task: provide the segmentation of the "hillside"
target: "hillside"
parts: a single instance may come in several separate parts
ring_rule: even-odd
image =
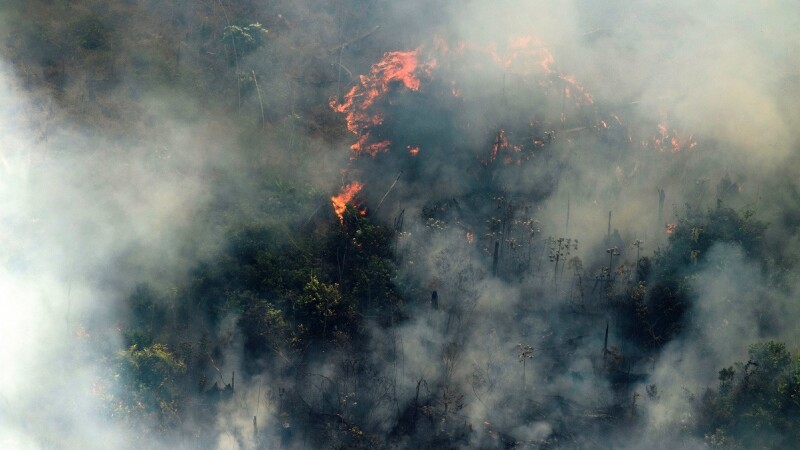
[[[598,5],[581,2],[393,2],[382,0],[289,1],[9,0],[0,4],[0,240],[0,448],[402,449],[407,448],[794,448],[800,445],[800,358],[797,329],[798,158],[800,73],[797,49],[800,16],[787,1],[756,8],[660,2]]]

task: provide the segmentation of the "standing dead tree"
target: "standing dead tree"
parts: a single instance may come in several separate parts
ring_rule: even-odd
[[[526,361],[533,358],[535,350],[531,345],[525,345],[521,344],[517,344],[517,349],[518,357],[523,366],[522,373],[522,386],[524,392],[526,389]]]

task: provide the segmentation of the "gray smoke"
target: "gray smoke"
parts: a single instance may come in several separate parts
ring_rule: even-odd
[[[800,10],[790,1],[733,4],[721,1],[566,2],[505,0],[496,2],[365,2],[375,23],[360,23],[342,14],[334,21],[312,1],[252,13],[270,19],[278,47],[243,57],[238,64],[262,75],[263,97],[247,95],[235,117],[204,109],[203,94],[150,94],[132,102],[139,110],[128,132],[101,132],[78,121],[51,96],[23,88],[19,67],[0,67],[0,446],[7,448],[64,448],[193,447],[185,441],[143,442],[105,408],[118,387],[108,381],[116,363],[102,357],[122,349],[120,301],[144,278],[165,288],[185,282],[187,268],[215,254],[224,237],[218,227],[195,219],[222,199],[271,202],[273,221],[291,228],[313,216],[318,205],[295,207],[277,183],[271,192],[256,191],[245,177],[228,192],[215,192],[214,176],[242,171],[255,161],[273,167],[273,175],[296,179],[314,193],[334,192],[342,183],[354,135],[331,143],[298,111],[328,114],[327,99],[345,92],[386,51],[434,46],[434,38],[508,46],[511,40],[533,35],[553,53],[558,71],[575,77],[596,100],[592,106],[564,108],[560,99],[544,99],[521,74],[493,68],[446,67],[436,74],[470,86],[469,110],[447,112],[447,123],[471,124],[457,143],[470,142],[469,148],[439,148],[439,158],[416,179],[409,179],[398,148],[371,167],[368,210],[388,192],[377,217],[389,223],[404,210],[405,224],[396,244],[400,278],[417,287],[408,320],[391,328],[369,325],[370,345],[365,359],[376,371],[368,381],[349,378],[344,357],[322,356],[308,364],[303,386],[293,386],[310,409],[328,411],[327,391],[353,392],[376,405],[365,425],[389,435],[417,405],[425,405],[430,417],[446,417],[398,440],[400,447],[411,447],[426,434],[448,438],[466,422],[476,429],[466,447],[483,448],[509,443],[624,448],[701,448],[702,442],[682,434],[696,413],[697,397],[716,382],[717,370],[745,357],[748,344],[770,338],[797,343],[795,292],[772,292],[760,265],[734,244],[714,246],[692,282],[696,292],[686,330],[654,359],[619,371],[646,375],[623,401],[604,370],[604,332],[609,318],[596,303],[604,287],[595,277],[608,258],[608,214],[624,248],[616,264],[635,261],[634,240],[644,239],[642,257],[667,244],[664,224],[659,222],[657,188],[668,194],[662,222],[674,222],[673,210],[715,207],[718,181],[727,176],[738,186],[725,205],[751,210],[770,226],[763,246],[796,269],[797,231],[798,159],[800,76]],[[258,432],[275,437],[290,426],[279,416],[277,391],[297,381],[277,370],[249,374],[233,314],[213,332],[227,338],[218,373],[240,375],[235,395],[220,407],[213,424],[185,424],[185,428],[213,426],[217,448],[248,448],[254,444],[252,416],[259,416]],[[511,121],[543,120],[556,134],[547,156],[516,167],[493,169],[491,184],[478,176],[481,152],[489,152],[494,134]],[[661,123],[699,144],[674,154],[636,145],[659,134]],[[604,424],[623,413],[607,409],[613,403],[635,404],[637,434],[606,437]],[[493,244],[503,238],[485,220],[502,220],[503,207],[512,209],[517,248],[504,244],[493,269]],[[618,115],[633,143],[604,138],[590,118]],[[274,128],[266,142],[240,131],[238,120],[262,121],[261,108]],[[553,242],[548,237],[578,239],[559,266],[551,260]],[[622,355],[634,351],[611,323],[609,342]],[[456,200],[447,217],[425,217],[426,208]],[[336,52],[336,45],[361,37],[381,44],[363,51],[360,40]],[[360,407],[343,401],[336,407],[357,417]],[[438,294],[438,310],[427,307],[433,290]],[[488,183],[495,197],[475,195]],[[215,6],[191,6],[216,14],[224,13]],[[233,83],[223,95],[236,104]],[[254,143],[248,152],[236,150],[243,141]],[[125,115],[106,119],[113,124],[125,123]],[[567,263],[578,256],[585,271]],[[474,245],[467,245],[466,232],[476,233]],[[521,276],[505,276],[524,266]]]

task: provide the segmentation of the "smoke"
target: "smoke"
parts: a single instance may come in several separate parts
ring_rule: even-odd
[[[482,85],[484,97],[459,111],[429,116],[436,124],[469,123],[467,155],[462,141],[441,151],[448,156],[426,170],[432,177],[423,197],[412,183],[393,192],[400,209],[439,211],[426,221],[407,226],[411,235],[431,229],[435,239],[419,238],[418,247],[407,251],[420,284],[436,287],[442,311],[423,313],[400,331],[402,342],[453,344],[461,349],[454,354],[409,344],[402,357],[408,372],[398,383],[409,393],[420,379],[456,384],[456,391],[472,393],[462,407],[469,423],[488,423],[490,411],[503,411],[532,426],[502,424],[518,440],[541,443],[553,438],[554,423],[530,421],[535,407],[521,405],[520,397],[531,399],[552,421],[559,407],[554,397],[586,412],[619,394],[598,372],[596,353],[602,348],[602,318],[581,318],[552,306],[565,300],[546,281],[559,273],[532,270],[523,280],[491,280],[492,245],[498,236],[480,237],[476,253],[463,254],[464,231],[472,231],[471,215],[482,218],[502,216],[503,203],[469,196],[475,190],[490,188],[510,202],[532,206],[544,235],[580,237],[579,255],[587,268],[602,265],[604,247],[616,243],[607,236],[606,219],[612,210],[608,231],[617,230],[625,245],[643,238],[647,254],[667,243],[663,227],[684,204],[704,210],[720,200],[733,207],[758,208],[759,218],[768,222],[787,216],[771,209],[789,206],[780,192],[796,183],[770,181],[772,174],[784,172],[796,156],[798,122],[790,104],[797,91],[797,65],[782,36],[795,36],[798,17],[787,3],[773,2],[763,9],[715,2],[701,6],[658,2],[610,3],[495,2],[490,5],[474,2],[453,7],[432,33],[457,41],[502,46],[516,38],[532,34],[549,45],[560,70],[573,75],[593,94],[596,102],[587,112],[566,110],[580,126],[581,114],[619,114],[633,145],[588,131],[558,135],[551,151],[562,154],[568,171],[534,162],[519,169],[496,168],[492,185],[483,184],[469,172],[481,151],[488,153],[492,143],[485,138],[519,119],[544,118],[558,131],[559,102],[528,96],[525,88],[506,82],[517,75],[510,71],[503,75],[485,68],[485,59],[447,68],[446,75],[470,87]],[[696,276],[690,326],[653,361],[624,370],[647,372],[647,382],[632,390],[646,414],[647,447],[662,447],[671,430],[687,430],[702,390],[716,383],[717,369],[745,357],[747,344],[768,338],[791,339],[792,328],[781,323],[774,309],[785,311],[792,302],[768,293],[760,268],[734,247],[716,247],[703,257],[707,267]],[[517,342],[562,349],[565,341],[582,337],[569,357],[539,350],[525,370],[533,393],[513,380],[522,371],[514,347]],[[660,136],[690,136],[700,144],[674,153],[637,145]],[[493,377],[499,389],[480,395],[473,382]],[[781,225],[766,244],[795,234]],[[717,185],[718,180],[734,179],[735,196]],[[667,192],[666,207],[658,213],[658,189]],[[536,180],[558,180],[550,189],[536,189]],[[621,437],[618,444],[635,448],[644,442]],[[631,261],[636,250],[626,245],[621,259]],[[625,337],[611,333],[616,346],[626,347]],[[761,194],[768,183],[776,189],[767,199]],[[539,241],[534,252],[548,252],[548,244]],[[386,177],[394,171],[381,165],[378,173]],[[702,443],[686,438],[683,445],[700,447]],[[456,286],[458,280],[468,279],[470,287]],[[455,331],[452,324],[462,323],[463,331]],[[646,395],[647,386],[659,389]]]
[[[61,442],[71,445],[94,442],[97,448],[104,446],[94,436],[117,447],[122,436],[95,422],[99,403],[91,391],[100,369],[93,358],[95,345],[102,345],[104,339],[111,339],[106,345],[114,346],[115,336],[112,332],[98,340],[85,334],[83,327],[86,321],[109,320],[109,303],[96,300],[115,295],[91,285],[102,258],[92,245],[93,239],[102,242],[110,230],[92,227],[94,215],[100,212],[83,193],[78,181],[89,175],[74,165],[68,167],[42,164],[43,144],[33,141],[34,131],[21,117],[39,118],[35,107],[17,95],[18,89],[7,68],[3,67],[0,78],[2,88],[3,170],[1,186],[3,202],[2,233],[4,242],[2,276],[2,368],[2,425],[0,440],[8,448],[39,448]],[[80,177],[70,176],[70,170],[80,170]]]
[[[213,377],[224,385],[237,373],[236,394],[220,402],[210,426],[216,448],[249,448],[266,439],[296,443],[325,433],[283,417],[283,403],[294,402],[321,416],[390,436],[401,446],[452,440],[472,448],[509,445],[591,447],[607,442],[626,448],[666,448],[679,441],[690,449],[703,444],[687,434],[702,390],[715,384],[718,369],[744,358],[749,343],[770,338],[797,341],[792,322],[798,313],[790,292],[776,294],[761,266],[735,244],[715,245],[694,268],[688,323],[677,338],[647,360],[601,304],[611,270],[668,244],[664,226],[686,205],[701,209],[723,204],[752,210],[771,225],[763,246],[795,269],[798,124],[800,119],[793,102],[800,97],[800,15],[788,0],[734,5],[724,2],[571,2],[506,0],[497,2],[364,2],[363,21],[342,2],[324,9],[311,2],[275,2],[274,10],[236,10],[269,28],[266,50],[232,55],[242,78],[220,82],[213,97],[231,108],[214,107],[201,93],[129,94],[138,85],[128,63],[117,65],[119,83],[106,97],[125,96],[129,109],[110,106],[105,133],[83,123],[54,96],[26,91],[12,68],[0,67],[0,240],[0,446],[11,448],[107,448],[192,446],[168,435],[146,442],[105,408],[121,387],[107,382],[120,372],[112,356],[127,346],[119,326],[133,319],[123,301],[143,279],[163,291],[187,281],[189,268],[216,255],[224,241],[222,224],[200,222],[214,209],[291,228],[319,216],[315,198],[326,199],[353,177],[366,182],[362,196],[369,215],[387,223],[405,217],[395,244],[399,279],[411,287],[404,321],[391,327],[367,321],[364,360],[356,363],[341,354],[308,356],[303,374],[282,372],[282,363],[248,362],[235,312],[224,317],[209,333],[223,341]],[[384,106],[390,113],[378,130],[394,142],[388,154],[351,160],[347,149],[358,137],[344,132],[332,139],[328,125],[342,120],[327,107],[331,97],[340,99],[386,51],[417,49],[438,63],[417,94],[393,87]],[[513,144],[541,139],[526,160],[508,151],[510,163],[489,159],[502,129]],[[227,2],[187,10],[186,16],[231,13]],[[189,440],[205,434],[208,423],[185,423],[180,430]],[[636,426],[640,436],[607,435],[627,422]],[[436,54],[442,44],[467,43],[464,53]],[[284,192],[281,179],[292,179],[311,193]],[[267,188],[253,176],[256,166],[276,180]],[[539,57],[553,55],[553,72],[544,74]],[[275,213],[266,220],[255,211],[266,203]],[[531,49],[519,50],[514,41],[530,36]],[[496,61],[520,55],[506,67]],[[244,131],[255,123],[260,133]]]
[[[199,125],[167,121],[166,104],[150,100],[151,119],[160,124],[152,127],[150,139],[132,140],[87,129],[56,116],[60,108],[44,98],[26,95],[5,65],[0,72],[3,137],[0,195],[3,204],[0,230],[3,240],[0,274],[3,298],[0,355],[0,400],[0,440],[5,448],[126,448],[132,445],[155,446],[115,419],[108,400],[119,394],[119,362],[114,359],[124,346],[119,327],[128,319],[121,302],[141,279],[168,285],[183,276],[186,266],[217,247],[218,236],[192,221],[211,199],[204,176],[211,165],[225,169],[217,149],[224,148],[225,139],[203,140],[214,132]]]

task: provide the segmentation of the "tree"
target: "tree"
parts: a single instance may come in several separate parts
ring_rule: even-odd
[[[719,372],[719,385],[717,390],[710,390],[704,395],[698,430],[704,433],[710,445],[725,448],[798,448],[800,442],[800,356],[791,354],[783,343],[770,341],[752,345],[749,350],[749,360],[745,363],[739,362]]]
[[[111,398],[109,402],[113,415],[121,416],[132,425],[154,426],[161,430],[172,428],[179,423],[182,397],[179,383],[181,378],[186,372],[186,364],[172,353],[165,344],[156,343],[141,349],[135,344],[117,354],[117,373],[115,377],[124,383],[118,397]]]
[[[341,227],[336,228],[327,242],[324,252],[329,266],[331,279],[337,280],[343,297],[350,298],[360,315],[372,315],[387,324],[400,302],[400,296],[396,291],[394,282],[396,274],[392,250],[393,233],[388,227],[374,223],[368,216],[364,215],[348,204]]]
[[[658,250],[652,260],[644,258],[636,265],[639,285],[625,292],[617,303],[627,334],[642,347],[648,349],[659,349],[678,334],[683,327],[685,315],[694,299],[694,275],[704,267],[705,258],[712,246],[718,243],[739,245],[750,258],[758,258],[761,253],[761,244],[767,225],[756,219],[747,211],[740,213],[730,208],[720,207],[704,211],[687,206],[685,213],[679,216],[666,247]],[[644,289],[647,295],[642,295]]]
[[[313,338],[320,338],[326,341],[334,331],[342,331],[347,332],[352,330],[355,323],[355,311],[352,304],[343,299],[338,284],[328,284],[320,281],[313,275],[306,285],[301,296],[296,300],[296,306],[298,325],[301,334],[305,334]]]

